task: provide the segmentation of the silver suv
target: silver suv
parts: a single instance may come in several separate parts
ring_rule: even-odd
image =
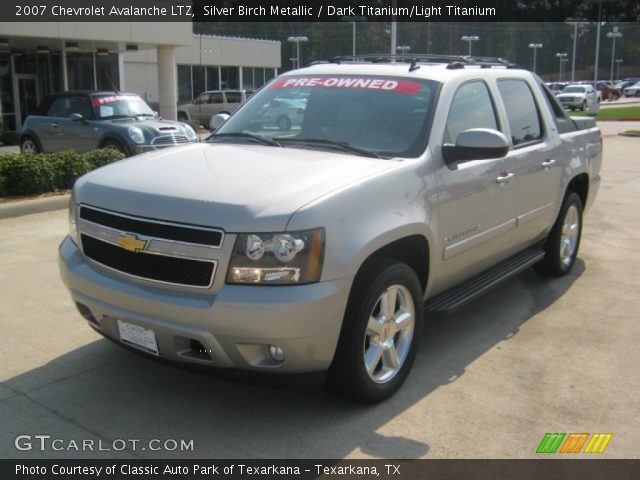
[[[118,163],[87,174],[76,182],[69,211],[70,233],[60,246],[60,271],[80,312],[96,331],[136,350],[178,362],[275,374],[328,371],[328,383],[340,392],[366,402],[381,401],[395,392],[405,380],[415,358],[425,313],[454,308],[530,266],[551,277],[569,273],[578,253],[584,211],[592,204],[599,187],[602,152],[601,136],[593,118],[570,118],[537,76],[497,60],[428,57],[422,62],[320,64],[281,75],[255,94],[208,141],[179,149]],[[300,123],[286,130],[256,121],[264,106],[294,93],[306,100]]]
[[[178,120],[185,122],[193,122],[199,125],[208,126],[210,120],[213,115],[221,113],[231,114],[244,102],[251,93],[245,90],[218,90],[214,91],[206,91],[201,93],[190,103],[182,104],[178,106]]]

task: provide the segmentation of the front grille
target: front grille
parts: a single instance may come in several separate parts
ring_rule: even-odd
[[[153,139],[152,144],[155,146],[163,146],[176,145],[190,142],[187,137],[183,135],[167,135],[165,136],[160,136]]]
[[[81,241],[84,254],[89,258],[109,268],[140,278],[174,284],[197,287],[207,287],[211,285],[216,262],[172,257],[141,252],[135,253],[123,249],[118,246],[96,239],[81,233]]]
[[[222,232],[217,230],[206,229],[206,227],[196,227],[176,224],[160,223],[150,220],[134,218],[88,207],[82,206],[80,209],[80,218],[91,222],[97,224],[123,231],[158,238],[189,243],[220,247],[222,240]]]

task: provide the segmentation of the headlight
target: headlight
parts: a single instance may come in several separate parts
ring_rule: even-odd
[[[235,243],[227,275],[227,283],[238,284],[305,284],[319,281],[321,273],[324,253],[324,228],[304,231],[280,233],[239,234]]]
[[[74,197],[72,193],[69,204],[68,211],[68,217],[69,235],[70,237],[76,245],[79,245],[79,236],[77,228],[76,215],[77,208],[75,202]]]
[[[185,123],[183,123],[183,127],[186,133],[187,137],[190,141],[194,141],[197,140],[197,135],[194,129],[189,125]]]
[[[135,142],[141,144],[145,142],[144,134],[143,133],[141,129],[137,127],[129,127],[128,132],[130,138]]]

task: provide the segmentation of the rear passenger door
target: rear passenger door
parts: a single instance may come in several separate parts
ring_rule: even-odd
[[[515,193],[516,227],[513,238],[515,245],[524,247],[545,236],[555,214],[555,206],[561,179],[561,172],[559,154],[560,145],[557,132],[554,125],[545,125],[543,118],[540,101],[534,94],[535,85],[531,85],[527,80],[519,78],[497,80],[497,85],[507,123],[508,138],[511,142],[511,149],[504,161],[506,172],[513,177],[510,182]]]
[[[440,166],[437,171],[439,217],[442,269],[439,275],[441,287],[445,288],[473,275],[508,255],[515,223],[514,216],[513,191],[504,179],[503,159],[499,158],[484,160],[474,160],[448,164],[441,155],[441,149],[436,149],[440,154]],[[483,80],[473,80],[463,83],[455,92],[448,114],[442,144],[455,143],[458,133],[473,128],[486,128],[502,131],[491,93]]]

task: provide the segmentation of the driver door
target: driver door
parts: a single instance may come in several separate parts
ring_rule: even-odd
[[[436,175],[439,209],[439,237],[442,289],[455,284],[485,269],[508,255],[515,226],[514,192],[509,177],[505,173],[503,159],[473,160],[449,164],[442,157],[441,148],[433,150],[440,165]],[[472,80],[462,84],[455,93],[448,115],[442,144],[454,143],[459,133],[470,128],[489,128],[495,130],[502,130],[497,116],[494,102],[488,86],[481,80]]]

